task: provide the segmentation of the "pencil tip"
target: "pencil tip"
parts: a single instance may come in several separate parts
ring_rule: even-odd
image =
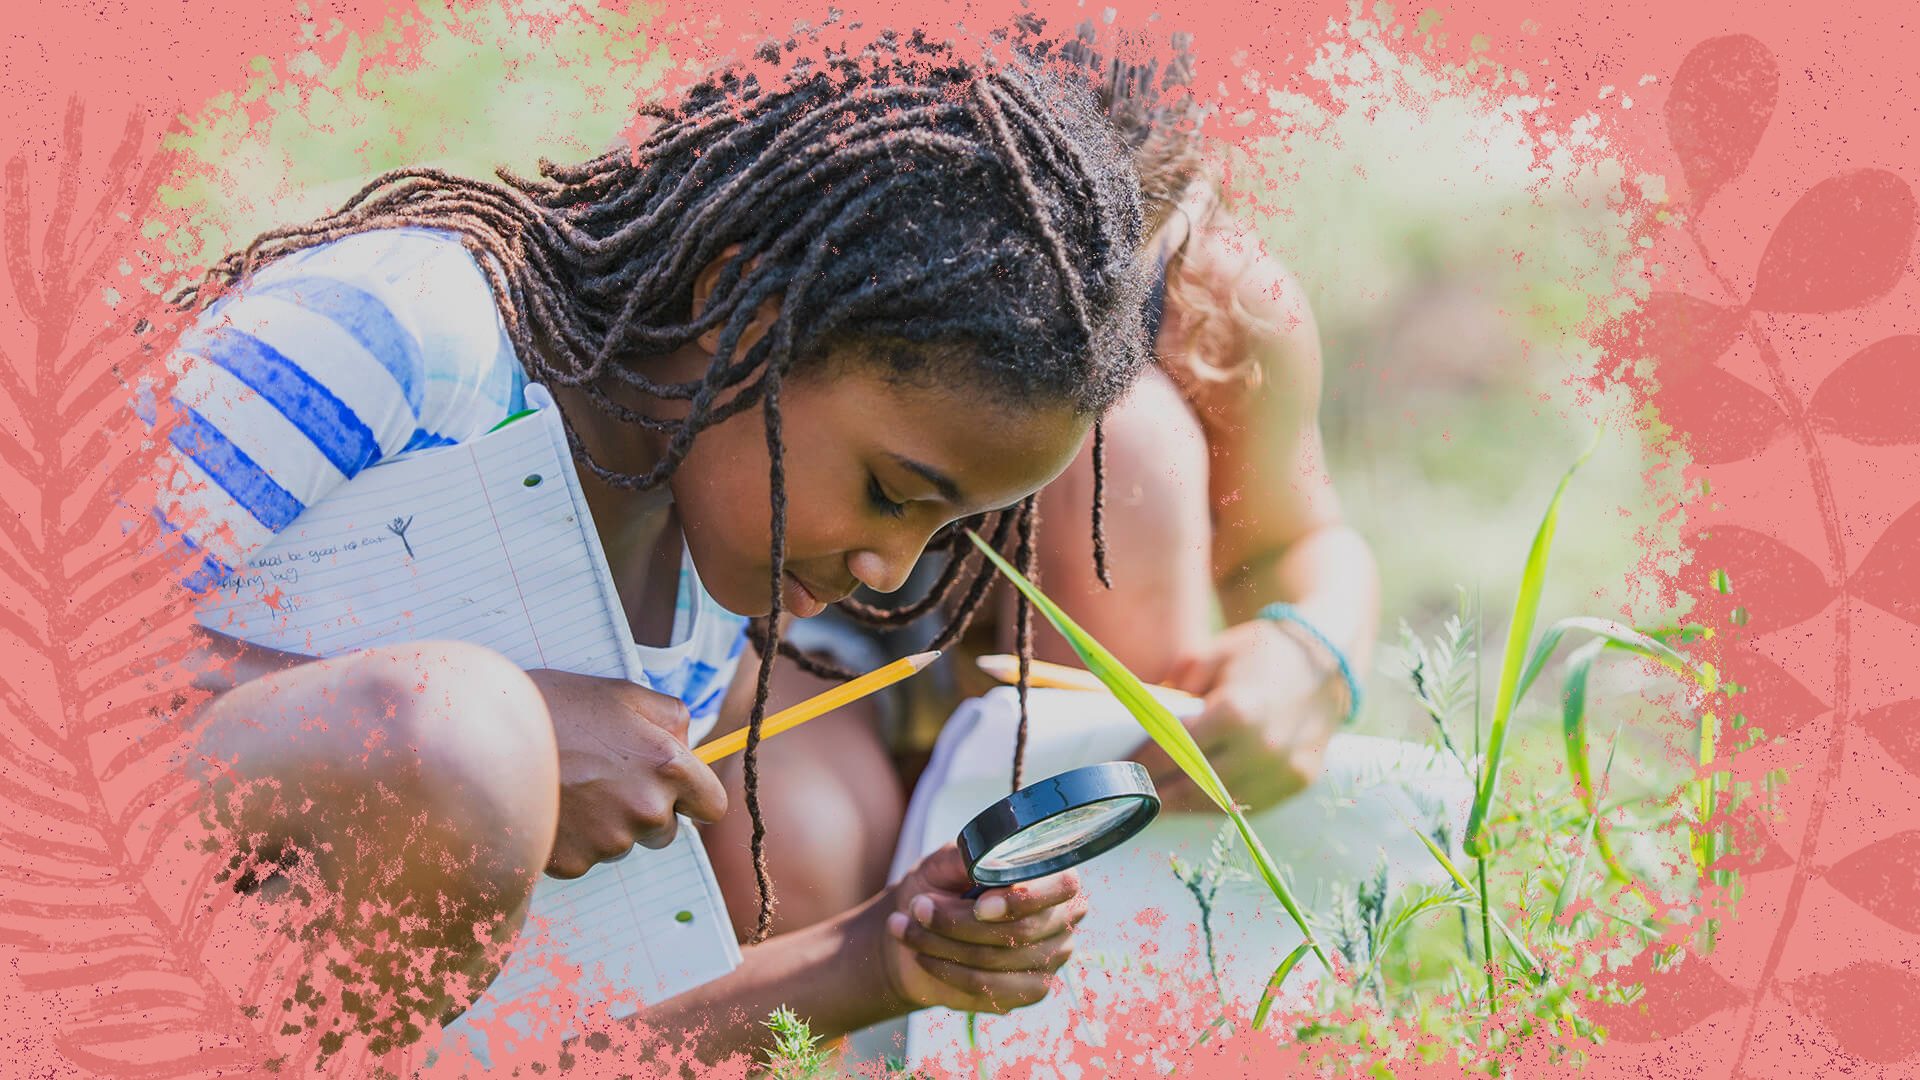
[[[909,658],[909,663],[915,672],[921,671],[939,658],[942,654],[940,650],[934,650],[916,654]]]

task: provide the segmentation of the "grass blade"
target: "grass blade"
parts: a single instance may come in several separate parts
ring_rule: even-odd
[[[1573,867],[1557,892],[1554,909],[1554,918],[1558,921],[1577,894],[1579,879],[1584,872],[1589,851],[1597,851],[1608,870],[1643,896],[1637,882],[1619,863],[1610,846],[1600,823],[1604,813],[1598,806],[1599,793],[1596,791],[1583,835],[1582,846]],[[1610,740],[1608,753],[1601,777],[1601,788],[1607,787],[1623,725],[1617,725]]]
[[[1485,857],[1489,848],[1482,830],[1497,788],[1508,728],[1518,697],[1517,693],[1544,587],[1547,564],[1562,501],[1575,473],[1599,447],[1601,431],[1592,444],[1563,475],[1549,503],[1527,557],[1505,645],[1490,727],[1487,754],[1480,786],[1476,794],[1463,841],[1464,851],[1477,858]]]
[[[1584,876],[1588,855],[1595,845],[1595,839],[1599,820],[1597,815],[1589,818],[1581,839],[1578,853],[1556,893],[1553,911],[1553,920],[1557,923],[1564,915],[1567,908],[1578,895],[1580,879]]]
[[[1492,913],[1489,905],[1481,893],[1458,869],[1447,854],[1424,832],[1408,822],[1409,827],[1453,880],[1460,887],[1481,904],[1483,912],[1500,931],[1516,954],[1528,968],[1543,977],[1546,971],[1521,939],[1497,915]]]
[[[1653,660],[1710,693],[1718,689],[1716,670],[1709,664],[1695,666],[1684,656],[1660,640],[1618,622],[1601,618],[1578,616],[1558,620],[1543,635],[1531,655],[1516,690],[1516,701],[1523,699],[1566,634],[1576,630],[1591,633],[1609,646]]]
[[[1310,949],[1311,942],[1303,941],[1282,960],[1267,983],[1258,1002],[1252,1022],[1253,1027],[1257,1030],[1263,1027],[1273,1006],[1284,981]]]
[[[1580,647],[1570,658],[1564,685],[1562,716],[1562,729],[1568,772],[1577,787],[1578,794],[1589,815],[1597,815],[1598,793],[1595,789],[1590,772],[1586,716],[1587,683],[1590,670],[1607,643],[1603,640],[1596,640]]]
[[[969,530],[968,537],[1057,630],[1096,677],[1113,692],[1148,734],[1217,806],[1232,820],[1264,881],[1303,934],[1304,943],[1330,971],[1332,966],[1318,943],[1303,910],[1280,875],[1278,866],[1252,829],[1213,768],[1182,723],[1124,665],[979,536]]]

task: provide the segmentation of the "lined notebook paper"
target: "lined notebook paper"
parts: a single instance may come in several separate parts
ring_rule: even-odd
[[[454,638],[491,647],[524,668],[550,668],[646,683],[636,649],[572,466],[558,412],[542,387],[529,386],[526,399],[538,411],[466,444],[420,452],[369,468],[308,510],[224,584],[199,613],[203,625],[257,644],[314,656],[330,656],[380,644]],[[542,877],[533,895],[529,926],[544,922],[566,961],[587,971],[589,988],[605,981],[653,1003],[727,973],[741,960],[716,882],[695,829],[683,818],[674,843],[659,851],[640,848],[571,882]],[[469,1015],[476,1019],[548,988],[549,971],[518,954]]]

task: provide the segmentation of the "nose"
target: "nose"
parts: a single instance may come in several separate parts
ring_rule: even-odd
[[[925,537],[917,544],[900,544],[884,550],[868,548],[855,551],[848,556],[847,565],[850,572],[865,587],[879,593],[893,593],[905,585],[925,545]]]

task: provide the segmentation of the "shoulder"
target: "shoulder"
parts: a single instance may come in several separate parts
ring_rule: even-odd
[[[525,378],[508,335],[492,285],[478,260],[458,235],[448,231],[408,227],[355,234],[296,253],[261,270],[245,291],[279,293],[305,305],[327,309],[336,322],[346,322],[361,338],[377,342],[399,375],[403,368],[422,436],[410,448],[463,439],[485,429],[519,405]]]
[[[1254,399],[1271,398],[1277,393],[1308,408],[1317,408],[1321,385],[1322,358],[1319,332],[1305,288],[1282,260],[1265,246],[1257,230],[1240,216],[1221,210],[1206,214],[1181,246],[1174,272],[1181,280],[1183,293],[1207,308],[1204,319],[1228,324],[1217,332],[1203,333],[1193,347],[1227,354],[1198,357],[1204,368],[1244,375],[1225,384],[1203,378],[1180,378],[1182,389],[1202,412],[1231,409]]]

